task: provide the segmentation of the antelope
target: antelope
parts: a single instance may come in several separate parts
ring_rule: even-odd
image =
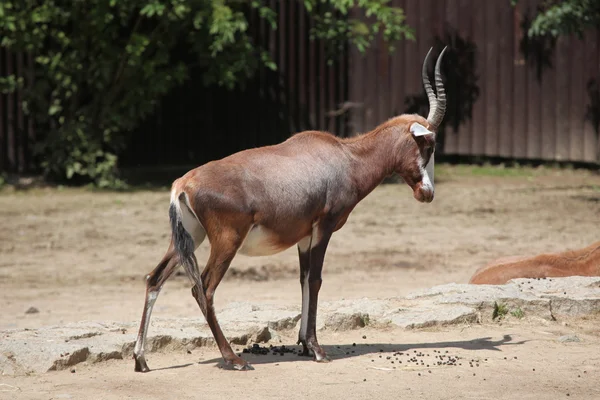
[[[489,284],[498,285],[507,283],[510,279],[525,278],[538,278],[580,276],[600,276],[600,242],[596,242],[587,247],[575,250],[564,251],[560,253],[542,254],[534,256],[515,256],[498,259],[485,266],[478,269],[470,279],[469,284]]]
[[[172,183],[169,212],[172,234],[168,250],[156,268],[147,275],[145,301],[139,331],[134,349],[135,371],[144,372],[149,371],[144,354],[144,347],[152,309],[163,285],[178,265],[183,267],[193,286],[191,291],[211,330],[227,369],[242,370],[254,369],[248,363],[233,352],[218,322],[213,305],[215,291],[237,253],[252,256],[265,256],[278,253],[296,245],[299,257],[302,310],[297,344],[302,344],[302,354],[318,362],[331,361],[317,340],[316,323],[318,295],[321,287],[324,257],[332,234],[343,227],[355,206],[388,176],[397,173],[412,190],[415,200],[429,204],[434,198],[434,156],[436,132],[444,117],[446,106],[446,96],[440,69],[445,47],[440,54],[435,65],[436,96],[428,77],[427,67],[432,48],[426,55],[422,68],[422,79],[430,107],[427,119],[419,115],[401,115],[391,119],[365,134],[343,139],[323,131],[305,131],[296,134],[279,144],[245,150],[195,168]],[[207,236],[210,244],[210,256],[201,274],[194,252]]]

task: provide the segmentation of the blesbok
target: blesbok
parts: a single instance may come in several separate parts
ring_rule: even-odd
[[[280,144],[245,150],[219,160],[210,162],[190,171],[173,183],[169,210],[172,232],[171,242],[165,255],[158,265],[146,278],[146,298],[139,331],[134,351],[135,371],[149,371],[144,354],[144,346],[152,309],[162,286],[178,265],[182,265],[193,284],[192,293],[207,321],[226,365],[238,370],[249,369],[249,365],[233,352],[218,323],[213,305],[215,291],[237,252],[251,256],[271,255],[297,245],[299,257],[302,306],[298,343],[303,345],[303,354],[310,356],[311,350],[316,361],[329,361],[316,336],[317,302],[325,253],[332,234],[343,226],[354,207],[389,175],[397,172],[412,189],[414,197],[421,202],[431,202],[434,197],[433,173],[436,130],[445,116],[446,98],[440,68],[444,47],[435,65],[436,96],[427,75],[427,65],[431,50],[426,55],[422,70],[422,80],[428,97],[430,109],[427,119],[417,115],[402,115],[389,120],[368,133],[351,138],[341,139],[329,133],[317,131],[307,131],[296,134]],[[210,244],[210,257],[201,275],[194,252],[207,236]]]
[[[521,256],[507,257],[496,260],[478,269],[470,279],[469,284],[489,284],[498,285],[507,283],[510,279],[525,278],[543,278],[577,276],[600,276],[600,242],[596,242],[588,247],[556,253],[544,254],[533,256]]]

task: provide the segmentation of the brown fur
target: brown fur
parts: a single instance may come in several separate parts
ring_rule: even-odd
[[[532,256],[518,256],[501,258],[477,270],[470,280],[470,284],[503,284],[512,279],[523,278],[539,278],[581,276],[600,276],[600,241],[584,248],[557,253]]]
[[[190,232],[196,246],[202,242],[205,232],[211,247],[210,257],[201,275],[193,254],[187,255],[193,260],[191,269],[186,269],[194,283],[192,293],[207,321],[227,365],[237,369],[248,369],[248,364],[233,352],[218,323],[213,305],[214,293],[230,264],[252,229],[264,229],[268,234],[268,247],[277,251],[282,251],[298,243],[301,288],[305,297],[305,284],[308,283],[308,315],[304,334],[299,333],[299,343],[303,343],[303,354],[308,355],[312,351],[317,362],[329,360],[316,339],[316,315],[318,294],[321,284],[321,273],[326,249],[332,234],[343,226],[354,207],[390,174],[398,173],[411,188],[416,199],[423,202],[433,201],[433,192],[423,189],[421,171],[434,151],[435,135],[414,137],[409,128],[415,121],[432,130],[426,119],[418,115],[402,115],[385,122],[370,132],[353,138],[341,139],[326,132],[308,131],[296,134],[280,144],[246,150],[193,169],[172,184],[172,201],[177,201],[192,212],[201,226],[198,231]],[[173,238],[162,261],[147,277],[146,301],[134,354],[136,371],[148,371],[143,350],[149,320],[154,302],[162,286],[177,265],[182,263]]]

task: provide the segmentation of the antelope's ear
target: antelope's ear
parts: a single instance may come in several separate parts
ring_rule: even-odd
[[[410,126],[410,130],[412,134],[414,137],[430,135],[434,135],[434,132],[430,131],[422,125],[416,122]]]

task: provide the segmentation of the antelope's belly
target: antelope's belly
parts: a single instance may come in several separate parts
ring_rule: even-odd
[[[284,251],[294,244],[284,243],[283,244],[277,234],[261,225],[256,225],[251,228],[237,253],[249,256],[266,256],[275,254]]]

